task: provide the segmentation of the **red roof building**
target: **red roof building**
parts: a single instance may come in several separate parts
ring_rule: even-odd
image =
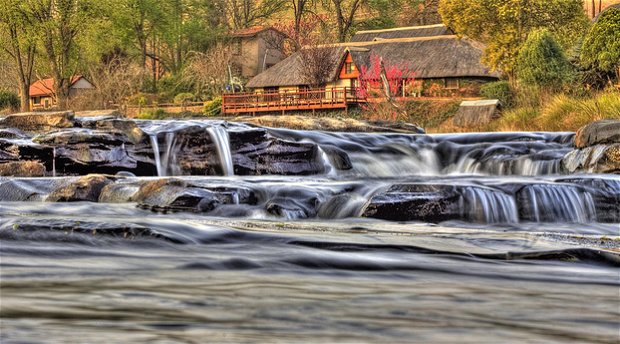
[[[55,85],[54,78],[50,78],[39,80],[30,85],[29,89],[30,97],[30,106],[31,110],[38,110],[51,109],[57,105]],[[94,88],[94,85],[84,77],[80,75],[76,75],[71,78],[70,97],[74,96],[81,91]]]

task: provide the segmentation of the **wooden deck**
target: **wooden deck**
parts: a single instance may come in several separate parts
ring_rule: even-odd
[[[351,88],[317,89],[295,92],[259,93],[245,93],[225,94],[222,98],[222,112],[225,114],[254,113],[267,112],[278,112],[310,110],[339,109],[347,109],[349,105],[362,103],[366,101],[357,97],[357,89]]]

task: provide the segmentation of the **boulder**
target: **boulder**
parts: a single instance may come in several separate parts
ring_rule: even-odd
[[[21,160],[10,162],[0,163],[0,176],[23,177],[41,177],[45,175],[46,169],[44,165],[40,162],[36,161]]]
[[[81,119],[80,123],[81,127],[86,128],[99,130],[111,133],[123,133],[133,144],[138,143],[143,141],[147,138],[145,133],[137,126],[136,121],[119,119],[112,117],[106,117],[102,118],[89,118]]]
[[[458,191],[456,186],[436,184],[404,184],[400,185],[394,185],[385,192],[373,196],[366,207],[363,211],[362,216],[372,218],[394,221],[419,221],[435,223],[452,220],[458,220],[463,219],[463,213],[460,204],[462,197]]]
[[[45,201],[52,202],[74,202],[83,201],[98,202],[102,189],[107,185],[113,183],[114,179],[112,177],[101,175],[88,175],[79,178],[51,192]]]
[[[245,189],[227,188],[210,188],[192,184],[178,179],[160,179],[146,182],[140,185],[139,189],[131,197],[131,201],[136,202],[142,208],[149,209],[160,212],[175,212],[179,211],[194,212],[211,212],[220,205],[237,204],[241,203],[250,204],[256,204],[256,198],[251,191]]]
[[[135,154],[134,141],[122,132],[114,130],[109,131],[85,129],[67,129],[37,136],[32,140],[36,143],[45,145],[53,150],[53,159],[55,164],[56,172],[61,175],[83,175],[91,173],[114,174],[123,171],[145,176],[154,175],[155,168],[150,158]]]
[[[598,173],[602,174],[607,173],[611,173],[620,174],[620,143],[614,144],[600,144],[571,151],[562,159],[562,165],[569,173]]]
[[[609,144],[620,143],[620,120],[601,120],[587,125],[578,130],[575,136],[574,141],[576,147],[581,148],[590,147],[603,144]]]
[[[0,128],[15,128],[27,132],[46,132],[57,129],[66,128],[70,128],[75,126],[74,113],[71,111],[61,111],[59,112],[48,112],[44,113],[36,112],[20,113],[10,115],[0,120]]]

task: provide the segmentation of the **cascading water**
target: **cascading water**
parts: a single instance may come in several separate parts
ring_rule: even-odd
[[[225,176],[234,176],[234,169],[231,152],[229,136],[227,131],[225,127],[219,126],[212,126],[206,129],[216,147],[221,167]]]
[[[150,140],[153,151],[157,173],[158,176],[165,176],[165,171],[163,166],[162,166],[158,140],[157,134],[152,134],[148,136],[150,136]]]
[[[538,184],[525,186],[525,192],[522,193],[522,203],[527,209],[531,220],[537,222],[556,222],[585,223],[592,222],[597,220],[595,205],[592,195],[576,186],[572,185],[554,184]]]
[[[497,223],[519,223],[519,216],[517,206],[514,197],[501,191],[478,187],[465,187],[464,200],[465,205],[463,209],[466,215],[470,216],[473,221],[490,224]]]

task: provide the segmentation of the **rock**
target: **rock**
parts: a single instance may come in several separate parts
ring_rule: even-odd
[[[79,178],[76,180],[62,187],[52,191],[47,198],[46,201],[51,202],[72,202],[85,201],[96,202],[98,201],[103,188],[114,181],[111,177],[102,175],[88,175]]]
[[[46,171],[45,166],[41,163],[37,161],[32,161],[22,160],[12,162],[0,163],[0,176],[25,177],[41,177],[45,175]]]
[[[333,146],[323,146],[323,150],[328,157],[329,161],[333,167],[339,170],[349,170],[353,168],[352,163],[348,154],[343,150]]]
[[[587,125],[578,130],[575,136],[574,141],[576,147],[579,148],[591,147],[596,145],[607,144],[620,143],[620,120],[601,120]]]
[[[266,174],[279,175],[312,175],[321,173],[326,169],[318,158],[318,148],[315,144],[289,141],[272,137],[263,129],[230,132],[230,142],[235,172],[238,175],[262,175]]]
[[[318,158],[318,148],[315,144],[307,143],[302,143],[275,138],[262,129],[251,129],[239,131],[229,131],[229,139],[234,171],[235,175],[263,175],[267,174],[284,175],[310,175],[322,173],[325,168]],[[175,139],[174,155],[179,168],[178,174],[189,175],[223,175],[217,148],[205,128],[193,126],[175,132]],[[160,148],[166,146],[160,144]]]
[[[568,177],[557,180],[557,182],[576,184],[582,186],[592,197],[594,204],[594,208],[596,212],[596,221],[602,223],[620,223],[620,180],[603,178],[572,177]]]
[[[363,211],[362,216],[372,218],[394,221],[419,221],[435,223],[452,220],[459,220],[464,218],[459,203],[462,197],[458,191],[456,186],[435,184],[404,184],[402,185],[393,185],[386,192],[373,196],[366,207]]]
[[[0,121],[0,128],[15,128],[27,132],[46,132],[57,129],[70,128],[75,126],[74,115],[73,111],[63,111],[59,112],[50,112],[44,113],[34,112],[13,114],[6,117]]]
[[[91,173],[114,174],[123,171],[145,176],[154,175],[155,168],[150,159],[146,161],[134,153],[134,145],[133,140],[123,133],[115,130],[108,131],[85,129],[67,129],[37,136],[32,141],[50,147],[53,151],[56,173],[62,175],[83,175]]]
[[[114,133],[116,132],[124,134],[131,142],[135,144],[143,141],[147,138],[145,133],[137,126],[136,121],[119,119],[111,117],[106,117],[104,118],[89,118],[81,119],[80,124],[83,128],[95,129],[110,133]]]
[[[412,124],[385,122],[370,122],[348,118],[318,117],[314,116],[292,115],[268,116],[261,116],[226,118],[227,121],[241,122],[260,126],[276,128],[284,128],[300,130],[315,130],[339,132],[377,132],[420,133],[422,129]]]
[[[177,211],[200,212],[211,212],[221,205],[242,203],[251,204],[256,203],[256,199],[252,192],[248,190],[232,188],[208,188],[190,184],[182,180],[176,179],[160,179],[158,180],[145,182],[140,186],[138,191],[131,197],[131,201],[137,202],[140,207],[161,212]]]
[[[0,178],[0,201],[3,202],[28,201],[43,201],[48,194],[53,190],[63,187],[67,184],[66,180],[59,178],[16,178],[4,179]]]
[[[562,160],[562,164],[567,171],[571,173],[611,173],[620,174],[620,143],[618,143],[609,145],[601,144],[571,151]]]

